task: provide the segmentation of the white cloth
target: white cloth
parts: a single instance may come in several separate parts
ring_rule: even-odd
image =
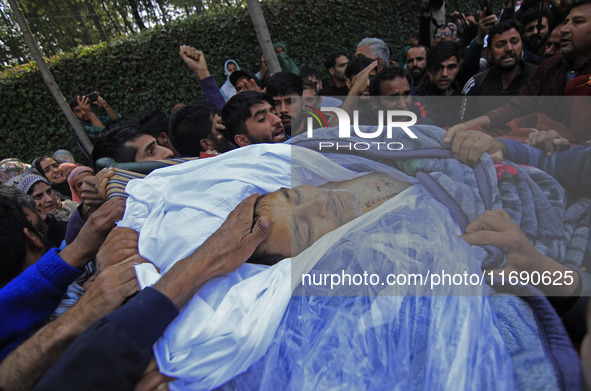
[[[139,230],[139,252],[166,273],[177,261],[189,255],[219,227],[233,208],[250,194],[272,192],[281,187],[292,187],[304,184],[318,186],[327,182],[347,180],[366,173],[351,171],[311,150],[284,144],[258,144],[237,149],[215,157],[189,162],[155,171],[144,179],[131,181],[125,190],[129,193],[125,215],[120,225]],[[279,324],[297,281],[291,281],[291,259],[287,259],[271,267],[246,264],[234,272],[209,281],[185,307],[153,349],[161,373],[187,379],[171,383],[171,389],[206,389],[218,386],[244,370],[264,354]],[[347,225],[324,236],[317,244],[301,254],[309,261],[298,264],[293,276],[299,276],[307,271],[322,254],[323,243],[331,243]],[[155,282],[160,276],[153,267],[143,264],[135,267],[142,288]],[[361,159],[349,156],[338,156],[336,160],[343,164],[354,164],[357,171],[371,168]],[[411,180],[396,170],[373,162],[392,175]]]

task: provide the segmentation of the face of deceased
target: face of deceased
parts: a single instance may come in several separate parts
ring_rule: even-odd
[[[268,254],[275,255],[285,258],[295,256],[310,246],[327,233],[354,219],[361,214],[361,207],[357,198],[354,194],[347,190],[328,190],[310,186],[297,186],[292,189],[282,188],[261,198],[254,215],[264,216],[270,219],[272,223],[270,234],[257,250],[256,254]]]

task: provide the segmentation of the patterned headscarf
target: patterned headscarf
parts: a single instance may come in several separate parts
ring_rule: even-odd
[[[43,182],[50,186],[48,182],[44,177],[34,174],[22,174],[24,175],[19,175],[10,179],[6,184],[12,186],[25,193],[25,194],[29,194],[29,190],[38,182]]]

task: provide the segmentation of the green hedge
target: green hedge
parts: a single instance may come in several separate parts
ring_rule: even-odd
[[[50,59],[48,63],[56,81],[66,98],[96,90],[125,118],[130,118],[142,108],[155,107],[169,114],[174,103],[203,98],[195,79],[178,55],[178,47],[182,44],[192,45],[205,52],[209,68],[220,85],[224,82],[223,63],[228,58],[236,59],[242,68],[255,72],[259,69],[261,53],[247,9],[238,7],[229,8],[212,15],[204,15],[179,21],[117,41],[84,48]],[[288,52],[300,67],[309,66],[324,74],[323,60],[331,51],[340,50],[353,53],[357,42],[364,37],[375,36],[383,38],[391,47],[394,59],[405,43],[408,33],[418,28],[418,10],[415,2],[374,0],[361,1],[351,0],[294,0],[263,2],[263,9],[272,38],[284,41],[288,47]],[[30,65],[8,69],[0,77],[0,100],[3,106],[0,122],[0,157],[17,157],[29,162],[36,156],[50,153],[59,148],[75,149],[69,125],[34,67]],[[457,9],[460,2],[448,3],[447,10]],[[461,9],[470,10],[477,6],[475,1],[471,8],[463,4]]]

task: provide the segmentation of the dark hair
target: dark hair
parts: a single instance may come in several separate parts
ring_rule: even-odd
[[[381,96],[381,82],[384,81],[394,80],[396,78],[406,78],[410,86],[412,86],[412,79],[410,73],[406,70],[402,68],[398,67],[387,67],[378,72],[371,80],[369,88],[369,92],[371,96]]]
[[[5,285],[20,274],[24,268],[26,253],[26,239],[23,230],[28,227],[32,232],[37,232],[27,218],[21,206],[15,201],[3,195],[0,195],[0,246],[3,250],[0,280],[0,287]]]
[[[41,161],[47,159],[51,159],[57,162],[53,157],[47,155],[43,155],[45,156],[38,157],[33,160],[32,164],[38,174],[47,179],[47,178],[42,167],[41,166]]]
[[[432,72],[437,70],[437,69],[443,62],[452,57],[456,57],[459,62],[463,57],[463,49],[458,43],[450,41],[440,41],[432,48],[427,59],[427,70]]]
[[[525,25],[538,20],[539,14],[537,7],[533,8],[530,8],[518,13],[517,19],[522,26],[525,27]],[[551,16],[546,7],[542,8],[541,16],[547,18],[549,24],[548,29],[551,29],[552,23]]]
[[[163,132],[168,134],[168,124],[169,120],[167,115],[159,109],[150,108],[139,111],[132,120],[136,122],[141,125],[145,133],[149,134],[156,138]]]
[[[303,83],[301,78],[293,73],[289,72],[279,72],[274,74],[267,80],[266,85],[266,92],[269,96],[273,97],[280,96],[286,96],[291,94],[295,94],[301,96],[303,92]]]
[[[77,97],[73,97],[75,98],[71,98],[68,102],[69,105],[71,110],[75,110],[73,109],[77,106],[79,106],[79,104],[77,100]]]
[[[325,59],[324,64],[325,68],[328,73],[330,68],[334,68],[336,65],[336,61],[339,57],[343,56],[347,56],[347,54],[343,51],[337,51],[332,53]]]
[[[350,60],[345,71],[345,77],[352,81],[352,77],[356,75],[372,63],[374,60],[364,56],[357,56]]]
[[[250,108],[255,105],[266,102],[274,107],[274,100],[267,94],[254,91],[245,91],[231,97],[222,109],[222,119],[225,129],[223,132],[224,137],[230,142],[234,143],[234,136],[238,134],[248,134],[245,124],[246,120],[252,117]]]
[[[316,94],[317,95],[318,82],[307,79],[306,79],[304,80],[303,81],[303,89],[306,90],[313,90]]]
[[[522,26],[513,20],[507,20],[496,24],[488,31],[487,46],[491,48],[492,40],[495,35],[501,34],[512,29],[516,29],[518,31],[521,38],[523,37],[523,33]]]
[[[320,76],[320,74],[315,70],[311,68],[307,67],[300,69],[299,77],[304,80],[310,77],[314,77],[319,80],[321,79]]]
[[[137,151],[137,148],[126,146],[125,143],[129,141],[133,141],[140,137],[144,134],[144,130],[137,122],[128,120],[115,122],[108,126],[106,131],[97,139],[92,152],[92,158],[94,162],[103,157],[109,157],[120,163],[130,162],[134,162]]]
[[[213,117],[217,112],[216,108],[212,103],[205,101],[196,101],[188,104],[179,109],[172,114],[169,124],[169,134],[173,147],[181,154],[185,156],[199,156],[200,152],[204,151],[200,144],[201,140],[209,137],[213,138],[211,131],[213,124]]]
[[[406,56],[407,56],[409,51],[414,48],[423,48],[425,51],[428,58],[428,55],[430,50],[428,47],[421,44],[413,44],[412,46],[411,44],[406,52],[406,54],[404,59],[406,62]]]

